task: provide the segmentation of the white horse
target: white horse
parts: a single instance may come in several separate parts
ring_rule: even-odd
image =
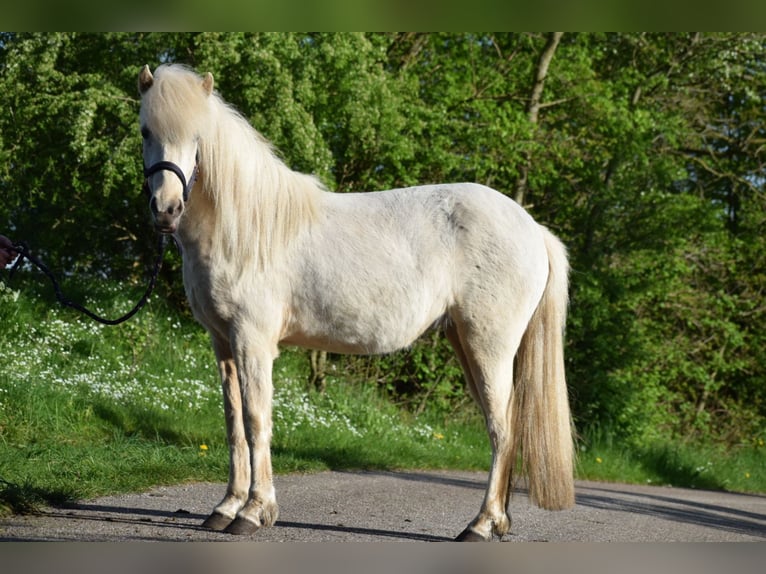
[[[567,304],[568,264],[564,246],[511,199],[484,186],[466,183],[423,186],[370,193],[330,193],[315,178],[290,170],[275,154],[268,142],[214,92],[212,74],[200,76],[183,66],[143,67],[137,80],[141,97],[140,124],[151,210],[157,231],[173,235],[182,249],[185,290],[194,316],[209,331],[221,374],[230,457],[229,481],[224,497],[204,523],[207,528],[245,535],[278,520],[270,454],[273,362],[282,343],[341,353],[387,353],[409,346],[432,325],[441,326],[462,364],[468,389],[484,413],[493,453],[486,493],[478,515],[457,538],[461,540],[487,540],[510,531],[507,505],[515,474],[526,471],[531,501],[546,509],[563,509],[574,505],[572,429],[564,372],[563,335]]]

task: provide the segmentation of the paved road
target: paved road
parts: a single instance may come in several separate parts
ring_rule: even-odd
[[[270,541],[448,541],[458,534],[477,512],[483,496],[486,473],[425,471],[421,472],[327,472],[305,475],[280,475],[275,478],[281,518],[275,527],[261,530],[245,540]],[[576,507],[570,511],[547,512],[530,505],[523,491],[515,494],[511,504],[513,528],[504,541],[635,542],[766,541],[766,496],[747,495],[664,487],[635,486],[578,481]],[[50,509],[36,516],[16,516],[0,520],[0,541],[219,541],[243,539],[200,529],[199,525],[223,494],[223,484],[202,483],[170,487],[159,487],[145,493],[107,497],[81,502],[69,508]]]

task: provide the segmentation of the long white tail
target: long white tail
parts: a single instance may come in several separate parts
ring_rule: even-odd
[[[544,237],[549,260],[549,274],[545,291],[521,341],[514,368],[514,386],[511,414],[511,431],[513,436],[511,482],[513,486],[515,474],[527,474],[530,500],[542,508],[553,510],[569,508],[574,505],[574,452],[571,417],[564,369],[564,332],[568,301],[568,276],[569,268],[565,246],[545,228]]]

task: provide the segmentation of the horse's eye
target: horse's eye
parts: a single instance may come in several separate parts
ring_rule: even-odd
[[[149,138],[151,134],[150,130],[146,127],[145,126],[141,128],[141,134],[144,140],[145,139],[149,139]]]

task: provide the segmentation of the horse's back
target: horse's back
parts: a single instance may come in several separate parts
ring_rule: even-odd
[[[486,282],[488,273],[515,275],[523,279],[526,274],[540,275],[541,270],[547,269],[547,258],[542,228],[517,202],[491,188],[473,182],[410,187],[369,194],[358,194],[359,199],[377,196],[377,201],[386,206],[385,210],[378,209],[375,216],[358,218],[367,223],[368,233],[372,233],[384,219],[388,238],[374,238],[379,243],[397,243],[404,241],[423,267],[450,267],[454,273],[453,288],[459,290],[460,284],[473,275]],[[380,217],[381,211],[387,212],[384,218]],[[370,224],[370,219],[375,219],[377,224]]]
[[[326,193],[327,204],[335,217],[332,223],[344,229],[360,227],[365,233],[352,232],[357,240],[362,234],[377,243],[381,239],[395,243],[403,240],[420,253],[434,254],[430,244],[436,241],[447,250],[474,248],[488,241],[494,244],[496,249],[506,250],[527,249],[529,240],[541,242],[542,236],[539,227],[528,213],[512,199],[489,187],[473,183],[455,183],[426,185],[363,193]]]
[[[547,263],[540,228],[523,209],[510,199],[489,188],[473,184],[450,184],[404,188],[385,191],[353,194],[325,194],[320,216],[295,253],[303,261],[293,282],[291,321],[285,342],[343,352],[368,353],[388,352],[408,345],[430,326],[447,316],[452,307],[486,307],[492,299],[518,299],[518,291],[539,284],[541,270]],[[544,260],[529,263],[527,257]]]

